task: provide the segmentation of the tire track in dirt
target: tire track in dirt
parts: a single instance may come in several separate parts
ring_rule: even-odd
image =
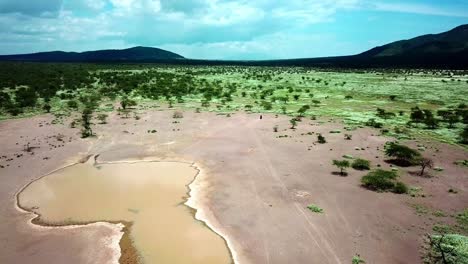
[[[285,197],[289,197],[290,192],[283,181],[281,180],[273,166],[268,154],[265,149],[265,148],[256,131],[252,126],[258,122],[258,120],[253,120],[247,124],[249,129],[249,133],[257,146],[261,154],[261,158],[263,159],[263,163],[268,171],[270,176],[278,183],[281,185],[282,192]],[[320,245],[319,241],[317,241],[315,237],[308,228],[304,228],[308,231],[309,236],[316,244],[322,253],[325,257],[330,256],[334,259],[334,263],[341,263],[340,259],[335,253],[328,240],[310,220],[301,208],[301,205],[297,202],[293,200],[294,210],[299,217],[304,217],[305,220],[309,227],[313,229],[314,233],[320,238],[320,242],[325,244],[326,249],[323,249]]]

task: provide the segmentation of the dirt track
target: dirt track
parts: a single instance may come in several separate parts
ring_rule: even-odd
[[[359,187],[359,178],[366,173],[350,169],[348,177],[333,176],[332,160],[347,154],[368,159],[373,163],[388,167],[383,161],[383,144],[389,139],[372,135],[375,131],[368,129],[352,130],[353,140],[343,140],[343,134],[329,134],[332,129],[344,129],[340,123],[327,123],[319,125],[317,121],[303,120],[295,131],[289,130],[289,118],[266,115],[260,121],[257,115],[235,114],[230,118],[209,113],[196,114],[186,111],[179,124],[173,124],[172,111],[159,111],[144,113],[139,121],[112,116],[107,125],[95,125],[96,138],[81,140],[77,134],[79,130],[70,128],[66,125],[44,125],[39,128],[39,122],[50,122],[51,117],[45,116],[28,119],[0,121],[0,146],[4,155],[14,160],[1,159],[0,164],[7,167],[0,169],[0,263],[104,263],[112,254],[112,247],[102,247],[100,240],[107,239],[117,232],[109,227],[81,227],[65,230],[35,228],[27,222],[32,216],[15,209],[15,193],[28,182],[68,163],[75,162],[89,154],[100,154],[99,159],[103,161],[157,157],[163,160],[176,160],[193,161],[202,169],[201,180],[206,186],[204,192],[210,223],[227,235],[241,264],[250,263],[349,263],[353,255],[358,253],[369,263],[419,263],[421,236],[432,229],[432,223],[451,219],[418,216],[409,203],[423,204],[431,208],[443,210],[449,214],[462,210],[468,202],[467,169],[452,164],[454,160],[467,159],[466,151],[458,148],[434,143],[440,150],[434,158],[436,165],[444,168],[443,172],[430,172],[437,177],[425,179],[401,173],[403,182],[423,187],[427,197],[413,198],[407,195],[372,192]],[[329,143],[315,145],[316,135],[306,135],[307,132],[323,133]],[[312,213],[305,207],[312,202],[325,210],[323,214]],[[32,155],[22,150],[27,141],[37,147]],[[59,141],[45,137],[64,133],[64,141]],[[459,194],[448,194],[448,188],[456,188]],[[279,133],[273,133],[273,125],[279,125]],[[428,150],[423,155],[431,156],[432,150]],[[287,138],[276,138],[280,135],[291,135]],[[42,141],[33,144],[35,136]],[[156,128],[157,133],[147,133]],[[24,154],[17,158],[13,154]],[[355,150],[356,146],[365,150]]]

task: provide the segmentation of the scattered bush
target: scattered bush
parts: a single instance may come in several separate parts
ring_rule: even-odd
[[[403,194],[408,193],[408,189],[407,185],[402,182],[398,181],[400,182],[396,182],[395,186],[393,188],[393,192],[399,194]]]
[[[326,142],[326,141],[325,137],[320,134],[318,134],[317,137],[317,142],[321,144],[327,143]]]
[[[394,171],[388,171],[380,169],[377,169],[370,172],[366,175],[361,178],[361,182],[363,186],[371,190],[380,192],[393,190],[391,191],[399,191],[406,188],[407,192],[407,187],[400,186],[404,183],[395,182],[398,177],[397,173]],[[398,183],[399,187],[396,187]]]
[[[370,161],[363,159],[357,158],[359,159],[354,160],[351,166],[353,168],[357,170],[370,170]]]

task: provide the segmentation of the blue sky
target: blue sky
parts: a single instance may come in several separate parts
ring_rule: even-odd
[[[217,59],[270,59],[312,57],[356,54],[378,45],[423,34],[443,32],[461,24],[468,24],[468,0],[307,0],[161,0],[0,0],[0,54],[9,54],[56,50],[77,51],[144,46],[158,47],[176,52],[188,58]]]

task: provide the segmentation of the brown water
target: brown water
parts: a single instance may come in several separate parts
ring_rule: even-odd
[[[80,222],[92,222],[103,221],[116,222],[121,221],[132,222],[129,235],[133,242],[144,263],[202,263],[206,264],[215,263],[232,263],[229,251],[223,239],[208,228],[201,222],[194,219],[192,212],[183,203],[187,197],[188,185],[193,179],[197,173],[196,169],[185,163],[167,162],[140,162],[138,163],[128,163],[106,164],[94,166],[88,163],[75,165],[56,172],[32,183],[21,192],[18,197],[19,205],[28,210],[33,211],[40,215],[40,222],[63,225]]]

